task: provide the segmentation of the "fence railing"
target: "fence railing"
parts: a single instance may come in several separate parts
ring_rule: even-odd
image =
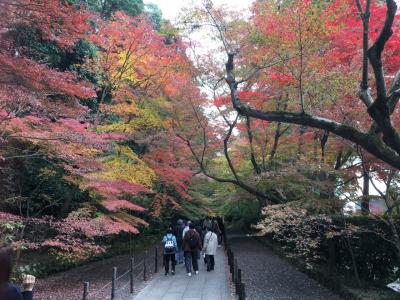
[[[233,251],[232,251],[226,235],[226,234],[225,230],[223,234],[224,243],[228,259],[228,263],[231,275],[232,281],[234,283],[236,296],[237,294],[239,299],[240,300],[246,300],[245,284],[242,281],[242,271],[238,266],[238,262],[234,255]]]
[[[116,300],[118,295],[125,291],[126,292],[130,294],[134,294],[135,288],[134,290],[135,282],[141,278],[145,281],[147,281],[151,272],[154,274],[158,272],[160,259],[159,258],[159,252],[157,247],[155,247],[154,254],[154,259],[150,259],[153,261],[149,266],[147,261],[151,258],[151,254],[150,257],[147,252],[143,260],[136,263],[134,258],[130,258],[130,266],[128,270],[124,273],[118,276],[118,268],[113,266],[113,270],[111,280],[101,287],[96,289],[92,291],[90,289],[90,282],[84,282],[83,291],[83,300],[88,300],[92,298],[97,296],[104,295],[108,289],[111,300]],[[119,287],[117,287],[118,283],[123,284]],[[126,290],[129,285],[129,293]],[[150,271],[154,269],[154,272]]]

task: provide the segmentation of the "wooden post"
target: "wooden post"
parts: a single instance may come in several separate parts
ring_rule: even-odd
[[[134,292],[134,259],[132,256],[131,260],[130,271],[130,293],[133,294]]]
[[[237,269],[237,274],[235,287],[236,289],[236,294],[239,295],[241,294],[241,287],[242,281],[241,276],[242,278],[241,273],[241,269]]]
[[[146,258],[144,258],[143,267],[143,280],[146,281],[147,281],[147,276],[146,272],[147,272],[146,262]]]
[[[117,271],[117,267],[114,267],[113,270],[112,282],[111,291],[111,300],[114,300],[115,298],[116,283]]]
[[[157,273],[158,271],[158,249],[159,248],[155,247],[155,266],[154,273]]]
[[[233,281],[236,282],[237,282],[237,277],[238,271],[237,260],[235,257],[234,262],[234,266]]]
[[[242,300],[246,300],[245,285],[244,283],[241,283],[241,294],[240,292],[241,298]]]
[[[235,278],[233,278],[234,276],[234,256],[232,252],[231,253],[231,260],[230,271],[232,275],[233,280]]]
[[[83,296],[83,300],[88,300],[89,298],[89,282],[84,282],[84,287]]]

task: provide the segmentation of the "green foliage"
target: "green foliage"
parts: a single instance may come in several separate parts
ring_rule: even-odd
[[[17,215],[34,216],[45,214],[60,217],[65,217],[70,212],[80,207],[81,203],[88,198],[88,194],[80,190],[78,186],[68,180],[68,175],[64,168],[56,162],[52,162],[46,156],[30,157],[23,157],[28,153],[34,153],[40,150],[28,143],[15,142],[8,145],[10,147],[6,156],[18,156],[13,159],[2,163],[3,167],[11,171],[7,175],[12,177],[10,190],[3,190],[2,195],[6,200],[2,202],[3,209],[7,208],[8,211]],[[4,181],[2,184],[7,185]]]
[[[16,46],[24,49],[22,54],[41,63],[46,63],[50,66],[62,70],[74,70],[78,64],[82,64],[84,60],[95,56],[96,50],[94,46],[85,40],[79,40],[72,49],[62,49],[53,41],[44,40],[42,37],[42,32],[34,26],[30,26],[23,24],[16,24],[8,33],[12,38]]]
[[[101,13],[104,17],[109,18],[114,12],[119,11],[123,11],[129,15],[134,16],[141,14],[144,10],[144,4],[142,0],[89,0],[85,1],[89,7],[88,8],[94,11]]]
[[[14,241],[15,237],[15,233],[23,229],[24,226],[22,222],[18,221],[9,221],[0,224],[0,231],[2,234],[0,237],[0,244],[4,243],[8,244]]]
[[[241,198],[241,199],[226,201],[220,209],[221,215],[224,215],[227,220],[234,223],[235,226],[240,227],[248,227],[258,221],[260,216],[260,202],[256,199],[249,199]]]
[[[145,3],[145,11],[150,18],[153,24],[154,28],[158,31],[159,31],[161,27],[162,17],[162,12],[159,7],[155,4],[151,3],[147,3],[146,5]]]

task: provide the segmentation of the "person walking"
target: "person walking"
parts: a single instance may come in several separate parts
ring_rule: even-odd
[[[211,217],[207,216],[203,222],[203,226],[202,227],[205,232],[206,232],[207,227],[208,228],[211,228],[212,226],[212,222]]]
[[[219,240],[218,244],[221,245],[223,240],[223,237],[225,232],[225,228],[223,219],[220,215],[219,217],[217,217],[218,226],[219,226],[221,233],[219,236]]]
[[[163,250],[164,258],[165,272],[165,276],[168,276],[169,272],[169,264],[171,260],[171,274],[175,276],[175,266],[176,264],[175,255],[178,250],[178,248],[176,238],[173,234],[173,231],[170,229],[168,229],[165,236],[163,237],[162,241],[164,252]]]
[[[183,223],[183,222],[180,218],[177,222],[177,223],[174,228],[174,234],[176,238],[177,242],[177,247],[178,249],[175,256],[176,256],[176,260],[178,264],[184,263],[183,262],[183,251],[182,247],[183,237],[183,230],[185,226]]]
[[[9,300],[32,300],[33,296],[32,292],[35,282],[35,277],[31,275],[23,275],[22,291],[16,286],[9,283],[10,278],[12,270],[12,262],[11,255],[12,249],[7,246],[0,246],[0,299]]]
[[[217,219],[214,217],[212,220],[212,230],[217,236],[217,237],[221,235],[222,232],[221,231],[219,227]],[[222,246],[221,245],[219,239],[218,242],[218,247]]]
[[[183,239],[186,233],[189,229],[189,227],[191,223],[191,222],[192,221],[188,220],[187,219],[185,227],[183,229],[182,233],[182,237]]]
[[[201,240],[198,233],[197,233],[193,224],[189,224],[189,230],[185,234],[183,240],[183,247],[185,259],[185,263],[187,274],[190,277],[192,274],[192,267],[193,265],[193,270],[197,275],[199,271],[198,262],[198,252],[202,249],[202,245]]]
[[[218,238],[216,234],[209,228],[208,227],[206,235],[204,236],[203,251],[205,254],[205,258],[207,265],[207,271],[215,270],[214,269],[215,264],[215,260],[214,256],[216,255],[216,252],[218,244]]]

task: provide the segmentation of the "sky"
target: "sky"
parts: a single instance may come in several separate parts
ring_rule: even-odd
[[[181,9],[185,7],[189,6],[192,1],[190,0],[145,0],[144,3],[153,3],[158,5],[162,12],[164,18],[173,21],[178,15]],[[249,7],[254,0],[215,0],[212,2],[216,5],[224,4],[229,5],[230,8],[235,9],[245,9]],[[201,0],[192,0],[196,3],[201,3]]]

